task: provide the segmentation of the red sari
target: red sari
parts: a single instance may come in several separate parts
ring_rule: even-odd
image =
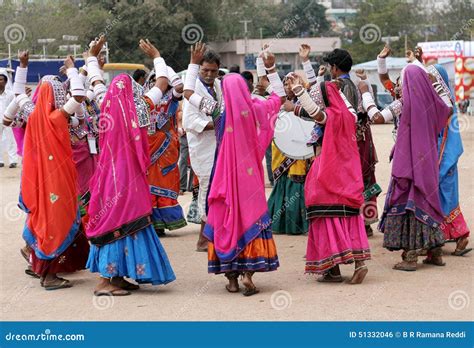
[[[41,83],[35,108],[29,118],[24,141],[23,168],[21,183],[21,196],[22,202],[28,213],[23,235],[27,243],[33,248],[32,261],[33,270],[38,274],[73,271],[84,268],[88,254],[88,246],[80,227],[80,216],[78,207],[77,174],[72,155],[68,125],[68,120],[60,109],[64,102],[64,91],[61,84],[58,80],[46,80]],[[73,253],[74,257],[68,258],[67,264],[62,256],[71,252],[70,247],[77,248]],[[56,265],[53,270],[52,264]]]

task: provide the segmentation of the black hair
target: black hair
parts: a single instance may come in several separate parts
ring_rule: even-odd
[[[205,62],[213,64],[212,63],[218,64],[217,65],[219,68],[220,66],[220,57],[217,52],[216,52],[212,50],[207,50],[204,55],[200,64],[201,65]]]
[[[350,71],[353,63],[352,58],[348,51],[343,49],[334,49],[334,50],[326,55],[323,59],[323,61],[331,65],[334,65],[344,72],[346,72],[346,73]]]
[[[230,73],[240,73],[240,66],[236,64],[235,64],[231,66],[229,70]]]
[[[8,82],[8,76],[2,73],[1,75],[0,73],[0,77],[4,77],[5,78],[5,82]]]
[[[220,69],[219,70],[218,75],[219,77],[227,75],[226,74],[226,72],[224,70]]]
[[[249,71],[243,71],[240,75],[246,80],[252,82],[252,83],[254,82],[254,78],[253,74]]]
[[[146,72],[145,71],[141,69],[138,69],[133,72],[133,78],[135,82],[139,82],[137,81],[141,78],[145,78],[146,74]]]

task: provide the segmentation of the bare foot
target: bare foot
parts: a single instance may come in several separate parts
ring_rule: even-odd
[[[118,287],[124,290],[130,291],[137,290],[139,289],[139,285],[135,284],[132,283],[126,280],[122,277],[113,277],[110,281],[110,283],[114,286]]]

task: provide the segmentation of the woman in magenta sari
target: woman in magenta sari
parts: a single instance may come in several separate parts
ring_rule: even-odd
[[[307,211],[307,218],[310,222],[306,258],[306,273],[321,274],[318,282],[342,282],[339,264],[355,263],[355,270],[350,284],[358,284],[362,282],[368,271],[364,261],[370,260],[370,250],[364,224],[360,209],[364,202],[363,195],[364,186],[361,174],[361,166],[356,138],[355,113],[348,109],[341,93],[333,82],[323,82],[313,86],[310,94],[300,85],[292,87],[302,106],[315,121],[315,128],[320,130],[315,140],[315,159],[307,176],[305,187],[305,200]]]
[[[208,197],[208,219],[203,235],[209,240],[208,251],[208,272],[217,274],[224,273],[230,282],[225,288],[230,292],[239,292],[238,276],[243,273],[244,295],[248,296],[259,293],[252,280],[253,273],[273,271],[277,269],[279,264],[276,248],[272,235],[270,218],[266,201],[262,161],[273,136],[274,124],[283,98],[273,93],[267,100],[252,99],[245,81],[239,74],[229,74],[223,80],[223,92],[225,107],[222,117],[221,127],[217,131],[218,141],[217,160],[214,167],[212,183]],[[273,55],[269,54],[269,59],[274,59]],[[283,86],[278,77],[283,93]]]
[[[403,107],[394,150],[391,181],[386,198],[384,212],[379,228],[384,234],[384,247],[390,250],[403,250],[402,261],[394,266],[395,270],[412,271],[417,270],[417,257],[424,251],[429,251],[429,263],[444,266],[441,247],[445,239],[440,226],[444,219],[444,215],[441,207],[439,191],[438,136],[443,129],[452,111],[440,97],[433,87],[427,73],[419,67],[414,65],[409,65],[402,72],[402,91]]]
[[[161,70],[157,72],[157,80],[155,86],[143,96],[143,89],[129,75],[121,74],[114,78],[101,104],[101,119],[99,123],[99,144],[100,152],[96,170],[90,182],[89,222],[86,227],[86,234],[92,245],[87,266],[91,272],[100,272],[101,279],[94,292],[95,295],[122,296],[130,294],[129,290],[138,290],[138,285],[126,281],[123,277],[129,277],[140,283],[149,283],[153,285],[166,284],[176,279],[164,249],[161,244],[152,223],[152,205],[146,173],[150,163],[147,134],[147,127],[150,122],[150,111],[160,99],[169,82],[166,77],[166,66],[158,51],[151,44],[142,42],[148,49],[152,50]]]

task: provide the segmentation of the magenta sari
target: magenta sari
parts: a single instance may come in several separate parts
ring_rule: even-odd
[[[217,257],[222,262],[229,262],[233,260],[255,239],[265,230],[271,228],[271,222],[268,212],[264,184],[264,173],[262,162],[266,150],[273,136],[274,126],[281,103],[279,97],[274,94],[266,100],[260,100],[252,99],[243,78],[238,75],[232,74],[225,77],[223,81],[223,91],[225,102],[225,106],[222,141],[220,145],[212,184],[208,198],[209,211],[207,224],[204,233],[207,239],[213,243]]]
[[[100,131],[99,140],[100,153],[96,170],[90,182],[91,197],[88,211],[90,219],[87,225],[87,235],[91,242],[99,244],[108,243],[132,233],[136,228],[127,229],[125,225],[132,223],[140,219],[149,219],[152,209],[146,173],[147,168],[150,162],[148,152],[147,129],[139,127],[133,95],[132,83],[130,76],[123,74],[114,79],[104,98],[101,109],[101,118],[100,122],[103,127]],[[144,226],[134,226],[142,228],[150,224],[148,220]]]

